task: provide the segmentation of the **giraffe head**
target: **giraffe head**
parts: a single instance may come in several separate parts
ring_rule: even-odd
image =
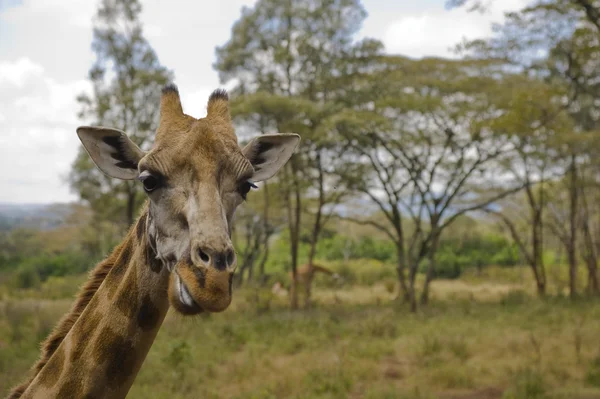
[[[255,183],[269,179],[290,159],[300,140],[298,134],[273,134],[257,136],[242,148],[238,144],[229,112],[229,101],[226,92],[219,90],[212,93],[208,100],[207,117],[198,119],[184,114],[176,86],[171,84],[164,88],[161,95],[160,120],[154,145],[148,152],[144,152],[122,131],[111,128],[83,126],[77,129],[78,135],[91,158],[100,170],[113,178],[139,181],[149,199],[149,210],[145,227],[150,247],[156,256],[169,270],[169,301],[176,310],[184,314],[195,314],[204,311],[216,312],[226,309],[231,301],[231,284],[236,265],[236,257],[231,239],[231,232],[234,213]]]

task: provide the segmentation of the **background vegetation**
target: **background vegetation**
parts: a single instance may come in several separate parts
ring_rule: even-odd
[[[233,235],[239,259],[234,302],[225,313],[191,320],[169,314],[129,397],[320,398],[600,398],[600,380],[598,252],[600,248],[599,82],[600,4],[590,0],[535,0],[518,12],[509,14],[491,38],[456,44],[456,58],[411,58],[386,52],[379,40],[356,38],[367,15],[358,0],[259,0],[254,7],[243,9],[228,42],[217,48],[215,66],[223,84],[231,85],[232,112],[242,142],[256,134],[294,131],[303,136],[300,148],[276,179],[260,186],[239,210]],[[0,206],[0,391],[20,381],[38,354],[38,345],[68,307],[91,266],[110,252],[136,218],[145,196],[136,182],[116,182],[98,173],[82,147],[68,179],[81,202],[44,207]],[[143,33],[138,0],[102,0],[96,14],[93,45],[97,57],[89,72],[94,95],[80,95],[80,116],[125,130],[143,148],[152,145],[160,87],[177,76],[161,63]],[[315,263],[336,271],[341,279],[316,276],[311,298],[294,288],[299,266]],[[486,1],[448,1],[448,6],[484,11]],[[290,291],[272,291],[277,281]]]

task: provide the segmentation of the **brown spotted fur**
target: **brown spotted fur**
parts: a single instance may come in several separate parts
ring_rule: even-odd
[[[40,371],[47,363],[77,320],[89,303],[113,267],[117,260],[128,262],[129,259],[119,259],[124,250],[132,250],[124,246],[129,240],[125,239],[120,245],[116,247],[109,257],[98,263],[90,273],[89,278],[80,290],[75,303],[70,312],[61,319],[47,338],[41,345],[41,355],[36,364],[32,367],[33,373],[31,377],[25,382],[14,388],[7,399],[18,399]],[[138,223],[145,223],[145,217],[141,217]]]
[[[81,289],[70,312],[62,318],[42,345],[40,358],[32,369],[32,376],[27,382],[13,389],[8,399],[15,399],[27,395],[39,395],[45,392],[56,392],[59,397],[88,397],[92,395],[125,397],[156,335],[168,308],[167,298],[159,297],[163,289],[170,299],[174,296],[174,273],[167,274],[162,262],[168,261],[151,245],[145,230],[150,222],[147,205],[142,215],[119,246],[92,270],[88,280]],[[232,200],[227,200],[225,208],[213,180],[220,181],[219,187],[229,193],[235,192],[240,181],[251,178],[255,173],[252,162],[258,155],[249,150],[250,160],[240,150],[230,117],[227,93],[218,89],[209,97],[207,118],[196,119],[183,113],[177,89],[174,85],[167,85],[163,90],[159,123],[153,148],[135,163],[139,170],[149,170],[169,177],[171,185],[183,188],[161,209],[169,214],[169,218],[179,223],[181,230],[191,230],[184,213],[186,193],[212,191],[196,210],[201,216],[202,223],[210,227],[211,242],[198,245],[211,245],[210,250],[222,254],[231,248],[230,236],[225,229],[230,226],[233,210]],[[191,263],[198,264],[198,250],[194,250],[190,256],[179,259],[174,267],[192,295],[198,309],[187,308],[180,313],[193,314],[205,311],[223,311],[231,301],[231,284],[235,263],[229,263],[226,270],[211,268],[205,273],[198,273]],[[103,374],[95,374],[95,379],[83,379],[79,370],[86,366],[84,359],[89,357],[93,365],[103,364]],[[122,314],[115,318],[105,318],[101,306],[113,306]],[[139,154],[130,145],[120,156],[129,161]],[[119,318],[138,321],[125,332]],[[200,181],[188,178],[190,174],[212,176]],[[161,235],[161,225],[155,224],[151,233]],[[97,326],[99,330],[92,341],[86,339]],[[73,340],[66,346],[61,344],[68,334]],[[223,209],[228,209],[227,224],[223,224]],[[115,137],[113,128],[111,135],[105,135],[102,140]],[[171,301],[176,310],[180,302]]]
[[[81,289],[70,312],[61,319],[41,346],[41,354],[39,359],[33,367],[31,377],[26,381],[12,390],[7,399],[19,399],[39,372],[43,369],[85,309],[109,273],[115,265],[120,269],[118,274],[122,275],[131,256],[132,249],[124,244],[133,242],[130,238],[136,237],[140,241],[145,233],[146,223],[146,218],[145,214],[137,220],[135,228],[130,229],[128,235],[118,247],[104,260],[97,264],[91,272],[87,281]],[[161,122],[157,131],[154,153],[158,154],[165,148],[160,144],[168,134],[170,146],[182,148],[194,148],[184,143],[185,134],[176,135],[172,132],[188,133],[191,125],[200,124],[199,130],[205,131],[208,127],[205,123],[210,121],[211,126],[217,135],[213,136],[218,140],[224,140],[230,145],[237,145],[237,139],[230,122],[227,96],[225,92],[216,91],[209,100],[207,121],[203,122],[183,113],[177,90],[170,92],[165,90],[161,98]],[[147,255],[150,266],[153,271],[160,272],[161,266],[154,256]],[[116,283],[112,288],[112,294],[116,289]],[[197,134],[198,139],[203,135]],[[123,254],[125,259],[120,259]]]
[[[297,284],[305,284],[309,279],[311,280],[317,272],[333,276],[334,272],[320,265],[313,264],[311,269],[310,264],[305,264],[297,269],[296,277]],[[290,270],[289,275],[290,279],[294,278]]]

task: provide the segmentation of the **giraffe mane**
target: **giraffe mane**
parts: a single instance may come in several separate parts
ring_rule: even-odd
[[[132,245],[126,239],[121,245],[117,247],[109,257],[99,262],[91,271],[88,279],[78,292],[76,300],[69,313],[62,317],[52,331],[41,345],[41,356],[32,368],[33,374],[30,379],[13,389],[11,395],[6,399],[19,399],[24,392],[36,376],[46,364],[79,318],[113,267],[118,256],[123,250],[125,245]]]

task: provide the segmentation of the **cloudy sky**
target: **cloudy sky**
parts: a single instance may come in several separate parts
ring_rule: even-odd
[[[92,30],[91,20],[95,12],[96,0],[0,0],[0,202],[23,203],[44,203],[76,200],[77,196],[68,189],[65,179],[80,144],[75,133],[76,127],[82,123],[76,116],[78,108],[75,98],[81,92],[90,89],[85,77],[94,58],[91,50]],[[205,103],[210,92],[219,86],[218,76],[211,66],[215,57],[215,47],[229,40],[231,26],[238,17],[242,6],[252,6],[256,0],[224,0],[220,1],[174,0],[167,2],[156,0],[142,0],[145,34],[157,52],[161,62],[174,71],[186,112],[197,117],[205,116]],[[381,39],[387,51],[417,58],[430,55],[451,56],[449,48],[464,38],[476,38],[490,34],[491,23],[502,21],[504,11],[520,9],[529,0],[494,0],[488,14],[468,13],[463,10],[448,11],[444,7],[445,0],[362,0],[368,14],[361,35]]]

